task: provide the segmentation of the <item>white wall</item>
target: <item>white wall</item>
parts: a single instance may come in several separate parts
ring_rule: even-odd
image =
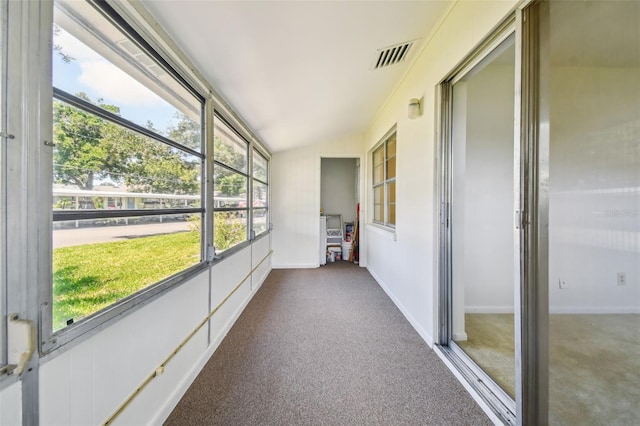
[[[638,66],[616,67],[604,65],[600,67],[557,65],[552,68],[551,94],[550,231],[550,283],[549,292],[551,313],[640,313],[640,70]],[[617,284],[617,272],[625,272],[627,284],[622,287]],[[566,288],[560,289],[559,280],[566,282]]]
[[[19,381],[8,386],[0,391],[0,425],[7,426],[18,425],[22,425],[22,383]]]
[[[319,221],[321,194],[321,157],[361,157],[363,153],[361,134],[339,140],[278,152],[272,155],[271,162],[271,218],[274,228],[272,232],[273,256],[273,268],[307,268],[319,266],[318,252],[319,242]],[[361,191],[362,195],[363,172],[361,167],[360,173]]]
[[[98,424],[107,420],[114,412],[173,351],[209,313],[209,308],[214,309],[269,252],[269,236],[257,240],[254,244],[223,260],[194,278],[86,340],[44,361],[40,368],[40,424],[80,425]],[[167,365],[165,371],[150,382],[116,420],[115,424],[159,424],[164,421],[266,277],[271,269],[268,257],[210,320],[211,335],[209,344],[209,329],[205,324]]]
[[[453,155],[464,144],[464,160],[460,165],[464,169],[461,176],[454,176],[453,206],[454,217],[452,222],[454,253],[453,285],[464,287],[464,304],[454,304],[454,308],[469,313],[484,313],[513,312],[514,300],[514,287],[513,278],[515,267],[513,259],[515,229],[513,225],[514,193],[513,175],[514,171],[513,149],[514,141],[514,81],[515,65],[490,64],[464,84],[466,93],[463,138],[455,137],[459,126],[454,127]],[[463,201],[461,217],[456,212],[459,208],[458,201]],[[457,84],[454,90],[454,109],[457,98]],[[454,125],[458,122],[454,111]],[[454,169],[459,165],[454,160]]]
[[[456,4],[422,51],[414,65],[381,110],[365,138],[365,148],[368,152],[392,126],[397,122],[397,223],[395,235],[370,224],[366,228],[366,251],[368,268],[424,339],[431,345],[437,335],[437,271],[436,230],[437,196],[435,190],[436,143],[435,138],[436,111],[435,96],[437,85],[509,12],[516,5],[515,1],[498,2],[460,2]],[[413,120],[407,119],[407,106],[409,99],[424,96],[423,116]],[[372,222],[367,212],[366,222]]]
[[[513,277],[515,269],[513,252],[515,231],[513,224],[514,194],[513,172],[514,168],[513,150],[514,140],[514,90],[515,66],[512,46],[505,56],[511,61],[510,65],[505,64],[506,59],[501,59],[473,72],[472,76],[455,84],[453,89],[452,192],[452,221],[453,339],[466,340],[465,313],[512,313],[514,304],[514,284]]]
[[[354,222],[356,217],[356,187],[357,159],[343,158],[323,158],[321,161],[321,207],[326,214],[341,214],[344,222]]]

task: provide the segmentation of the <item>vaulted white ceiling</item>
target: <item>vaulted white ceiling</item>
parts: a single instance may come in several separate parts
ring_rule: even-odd
[[[305,145],[329,141],[363,131],[368,127],[423,45],[425,39],[448,8],[451,1],[210,1],[170,1],[142,0],[143,4],[208,80],[273,152]],[[370,70],[376,50],[419,38],[403,62],[377,70]]]

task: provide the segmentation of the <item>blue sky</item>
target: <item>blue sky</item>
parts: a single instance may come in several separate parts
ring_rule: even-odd
[[[72,36],[61,28],[59,32],[54,39],[55,44],[61,46],[63,52],[75,59],[68,63],[64,62],[58,53],[54,51],[53,60],[53,82],[54,86],[73,94],[85,92],[93,102],[101,98],[106,103],[119,106],[123,117],[143,126],[150,120],[158,130],[164,131],[176,122],[174,116],[176,109]]]

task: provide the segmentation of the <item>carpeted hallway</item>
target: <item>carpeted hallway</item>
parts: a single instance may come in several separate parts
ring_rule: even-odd
[[[338,262],[316,269],[292,270],[273,270],[261,288],[168,419],[166,425],[319,425],[371,425],[484,425],[492,424],[454,376],[419,336],[366,270],[347,262]]]

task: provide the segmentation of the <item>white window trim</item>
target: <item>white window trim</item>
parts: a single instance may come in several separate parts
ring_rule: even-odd
[[[397,125],[394,125],[391,129],[387,131],[377,144],[371,149],[368,156],[371,163],[371,171],[370,175],[371,183],[370,187],[371,199],[370,205],[371,209],[370,225],[392,232],[395,240],[395,234],[396,224],[389,223],[389,209],[388,188],[388,184],[392,182],[395,183],[397,178],[397,148],[398,144],[397,137]],[[387,178],[387,152],[386,145],[391,136],[396,134],[396,176],[390,179]],[[383,163],[383,181],[375,185],[373,182],[373,171],[374,167],[373,160],[373,153],[382,146],[384,146]],[[383,210],[384,221],[380,222],[375,220],[375,188],[380,187],[381,185],[384,189],[384,212]]]

